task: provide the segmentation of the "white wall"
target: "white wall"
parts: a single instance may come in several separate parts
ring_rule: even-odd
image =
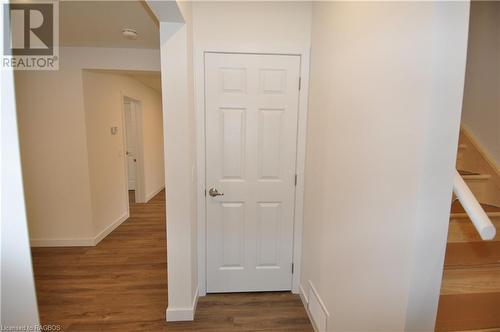
[[[496,164],[500,169],[500,2],[473,1],[471,5],[471,14],[469,34],[469,39],[462,122],[464,126],[473,136]]]
[[[413,250],[411,258],[412,264],[409,299],[407,308],[406,331],[433,331],[437,311],[449,222],[450,208],[450,195],[455,169],[458,136],[464,89],[464,78],[468,32],[469,2],[439,2],[434,4],[433,12],[432,67],[432,84],[429,84],[430,94],[430,101],[424,125],[423,155],[421,159],[417,215],[417,222],[414,231]]]
[[[274,2],[270,1],[262,2],[240,2],[236,1],[224,2],[201,1],[193,3],[194,40],[196,51],[224,51],[238,49],[256,52],[283,51],[302,49],[310,47],[310,26],[311,4],[307,2]]]
[[[196,140],[195,129],[193,91],[191,2],[186,2],[178,3],[186,23],[174,23],[160,22],[160,29],[163,102],[163,115],[165,138],[165,170],[167,206],[167,237],[168,249],[167,254],[168,264],[168,306],[166,314],[167,320],[192,320],[197,299],[198,282],[197,277],[197,247],[196,240],[197,236],[196,213],[196,170],[195,145]]]
[[[4,327],[13,326],[33,326],[39,323],[37,304],[34,284],[28,233],[21,166],[14,88],[14,80],[12,71],[6,70],[0,70],[1,148],[1,202],[0,217],[1,221],[0,232],[1,241],[0,290],[0,326]],[[3,6],[0,10],[0,34],[3,34]],[[1,55],[4,47],[0,46]]]
[[[302,287],[307,297],[309,281],[313,284],[330,315],[327,323],[328,331],[397,331],[410,330],[431,331],[434,322],[445,247],[454,160],[457,142],[465,56],[468,3],[441,4],[418,2],[336,2],[313,4],[311,69],[305,190]],[[434,264],[422,264],[422,254]],[[449,6],[443,13],[441,6]]]
[[[138,115],[137,125],[142,127],[143,136],[138,137],[138,142],[144,144],[144,150],[143,163],[141,167],[144,171],[145,196],[150,198],[164,186],[163,138],[161,94],[133,78],[126,75],[108,72],[83,70],[83,84],[86,125],[86,132],[92,208],[92,217],[95,235],[105,231],[128,216],[128,207],[127,180],[125,163],[126,155],[124,149],[123,97],[128,96],[141,102],[141,109]],[[110,129],[113,125],[118,127],[118,135],[111,135]]]
[[[34,245],[60,245],[71,244],[92,245],[95,237],[92,221],[92,210],[88,164],[84,106],[83,101],[82,69],[105,69],[128,70],[159,71],[159,50],[132,49],[77,48],[60,48],[60,69],[56,71],[17,71],[15,75],[23,171],[30,236]]]

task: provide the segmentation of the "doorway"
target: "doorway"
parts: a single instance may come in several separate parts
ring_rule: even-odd
[[[292,290],[295,186],[297,150],[297,131],[299,100],[300,56],[287,55],[205,53],[206,107],[206,161],[207,253],[207,292],[285,291]]]
[[[141,123],[141,102],[127,96],[123,96],[124,142],[125,160],[127,176],[127,190],[131,202],[138,203],[142,203],[146,202],[143,190],[144,186],[143,181],[144,181],[142,155],[142,146],[141,139],[142,135],[140,123]]]

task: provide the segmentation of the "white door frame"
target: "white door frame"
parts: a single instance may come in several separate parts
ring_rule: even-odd
[[[197,139],[197,196],[197,223],[198,295],[202,296],[206,295],[206,212],[205,188],[206,190],[205,127],[205,72],[204,57],[205,53],[233,53],[279,55],[300,55],[300,66],[301,88],[299,92],[297,146],[296,168],[297,182],[295,194],[294,215],[293,256],[294,272],[292,278],[292,293],[299,294],[301,264],[303,221],[304,179],[308,101],[310,49],[297,48],[287,49],[259,49],[243,47],[232,47],[220,49],[211,47],[196,47],[193,53],[193,63],[195,98],[196,125]]]
[[[126,155],[127,146],[126,137],[125,103],[125,99],[129,99],[137,106],[134,110],[136,119],[136,165],[135,169],[136,173],[135,200],[136,203],[146,203],[146,196],[144,188],[145,179],[143,153],[143,116],[142,103],[139,98],[136,97],[128,92],[121,91],[122,119],[122,135],[124,160],[125,178],[125,188],[127,209],[129,210],[128,187],[128,158]]]

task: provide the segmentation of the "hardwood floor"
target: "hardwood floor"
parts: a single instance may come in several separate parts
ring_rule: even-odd
[[[165,192],[163,191],[146,204],[135,204],[131,198],[131,217],[95,247],[33,248],[32,252],[41,323],[46,324],[60,324],[64,331],[252,331],[313,331],[299,297],[288,292],[231,294],[213,294],[200,298],[194,322],[165,323],[167,300],[165,206]]]

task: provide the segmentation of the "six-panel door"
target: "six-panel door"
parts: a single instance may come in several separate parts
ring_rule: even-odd
[[[263,291],[290,290],[292,279],[291,265],[292,261],[296,154],[300,56],[277,55],[205,53],[206,148],[207,224],[207,292]],[[212,197],[207,192],[212,188],[223,194]]]

